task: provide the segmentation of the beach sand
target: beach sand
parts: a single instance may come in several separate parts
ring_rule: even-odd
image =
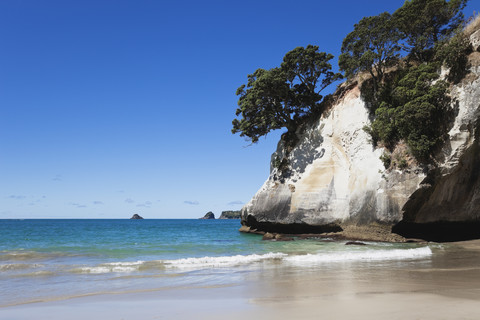
[[[214,319],[242,319],[254,317],[264,319],[315,319],[319,318],[334,319],[480,319],[480,241],[470,241],[462,243],[449,244],[445,254],[434,255],[431,262],[422,264],[413,261],[408,264],[391,262],[364,265],[358,268],[343,264],[333,268],[272,268],[259,273],[246,274],[243,282],[231,286],[174,288],[155,291],[118,294],[106,294],[55,301],[34,303],[0,308],[0,319],[21,320],[38,318],[55,320],[66,319]]]

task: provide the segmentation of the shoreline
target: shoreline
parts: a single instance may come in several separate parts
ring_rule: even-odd
[[[219,288],[181,288],[162,291],[88,296],[65,300],[39,303],[4,308],[0,308],[0,317],[15,320],[31,319],[33,315],[45,317],[52,320],[68,319],[77,320],[100,317],[105,320],[114,319],[134,320],[139,319],[243,319],[260,315],[265,319],[293,318],[298,319],[313,319],[321,315],[337,319],[410,319],[414,318],[429,319],[476,319],[480,317],[479,299],[473,297],[479,293],[479,288],[466,293],[464,289],[443,288],[439,292],[439,286],[421,289],[397,284],[390,287],[392,283],[382,283],[383,289],[376,287],[370,288],[366,285],[353,291],[348,289],[348,285],[344,288],[337,288],[331,292],[326,288],[314,288],[315,280],[309,286],[304,279],[298,283],[290,279],[274,283],[259,290],[259,286],[251,283]]]
[[[314,265],[300,268],[278,264],[258,271],[244,273],[240,281],[230,285],[208,286],[188,286],[124,293],[96,294],[60,300],[25,304],[0,308],[0,319],[25,320],[40,316],[53,320],[94,318],[134,320],[141,319],[243,319],[260,315],[265,319],[293,318],[298,319],[312,319],[321,316],[338,319],[479,319],[480,313],[480,240],[441,244],[431,259],[407,262],[390,261],[354,263],[347,262],[330,265]]]

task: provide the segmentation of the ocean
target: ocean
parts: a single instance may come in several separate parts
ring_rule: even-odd
[[[56,220],[33,220],[0,220],[0,307],[10,306],[39,301],[51,301],[90,295],[150,291],[178,288],[210,287],[235,285],[250,277],[258,277],[266,272],[272,274],[280,270],[284,274],[293,272],[314,273],[369,269],[375,267],[395,268],[428,266],[435,255],[442,255],[444,244],[400,244],[369,242],[364,246],[346,246],[344,241],[333,241],[328,239],[300,240],[286,242],[263,241],[260,235],[239,233],[240,220],[190,220],[186,219],[132,220],[78,220],[74,219]]]

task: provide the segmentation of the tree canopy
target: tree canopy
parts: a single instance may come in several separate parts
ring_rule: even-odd
[[[447,92],[447,82],[438,79],[440,67],[443,63],[450,68],[447,80],[460,81],[467,71],[467,56],[471,49],[470,42],[465,37],[460,27],[464,21],[462,11],[469,0],[407,0],[402,7],[396,10],[393,15],[385,12],[377,16],[363,18],[345,38],[342,45],[342,53],[339,59],[339,67],[349,77],[361,71],[368,71],[372,79],[366,79],[361,86],[362,96],[369,104],[374,119],[371,125],[365,129],[372,135],[374,143],[379,141],[390,150],[393,150],[399,141],[403,140],[409,146],[409,153],[422,163],[430,162],[436,149],[443,140],[451,119],[450,99]],[[399,64],[400,53],[407,55],[406,63]],[[397,65],[388,72],[387,67]]]
[[[447,2],[446,0],[411,0],[405,2],[403,6],[396,10],[393,15],[396,25],[402,34],[402,38],[405,40],[404,44],[406,49],[410,52],[410,55],[420,61],[426,61],[429,56],[429,52],[439,40],[450,37],[457,28],[463,21],[464,17],[462,11],[469,0],[451,0]]]
[[[288,132],[295,132],[300,120],[317,110],[322,99],[320,92],[337,79],[341,78],[341,74],[336,74],[331,71],[332,67],[329,61],[333,59],[333,55],[318,51],[318,46],[309,45],[305,48],[300,46],[286,54],[280,67],[268,70],[258,69],[252,74],[248,75],[248,83],[239,87],[236,93],[239,98],[236,116],[241,118],[232,120],[233,128],[231,133],[240,133],[241,137],[246,137],[254,143],[261,137],[276,129],[287,128]]]
[[[378,84],[382,81],[384,75],[387,68],[397,61],[400,48],[398,44],[400,35],[393,22],[392,17],[387,11],[377,16],[366,17],[354,26],[354,30],[346,36],[342,44],[341,51],[342,53],[339,58],[339,64],[340,68],[349,77],[361,71],[368,71],[372,77],[374,86],[374,91],[377,91]]]

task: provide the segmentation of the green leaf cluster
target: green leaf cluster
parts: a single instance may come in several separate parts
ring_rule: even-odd
[[[239,87],[236,93],[239,98],[236,113],[237,118],[232,121],[233,126],[232,133],[240,133],[240,136],[245,137],[255,143],[259,138],[276,129],[287,128],[289,133],[294,133],[303,119],[318,111],[322,98],[321,91],[337,79],[341,78],[341,74],[336,74],[331,71],[332,67],[329,61],[333,59],[333,55],[323,52],[319,52],[319,46],[308,45],[307,47],[298,47],[286,54],[280,67],[269,69],[271,70],[258,69],[252,74],[248,75],[248,83]]]
[[[382,101],[380,105],[375,112],[375,118],[369,130],[374,140],[383,142],[387,148],[392,149],[400,140],[404,140],[408,145],[413,156],[422,163],[428,162],[435,148],[442,142],[450,121],[452,110],[450,106],[451,101],[447,94],[448,84],[444,81],[438,80],[437,66],[433,64],[422,64],[398,72],[392,89],[389,101]]]

